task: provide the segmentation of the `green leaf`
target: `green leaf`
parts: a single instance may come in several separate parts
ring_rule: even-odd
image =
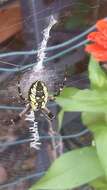
[[[59,190],[66,189],[71,189],[80,186],[93,180],[104,175],[104,173],[102,169],[102,167],[97,156],[96,151],[93,147],[85,147],[87,148],[83,148],[72,151],[69,152],[64,154],[56,160],[50,168],[45,176],[32,187],[31,186],[30,190],[47,189],[61,189]]]
[[[82,120],[83,124],[87,126],[92,132],[96,132],[95,131],[100,129],[101,127],[102,129],[106,127],[107,123],[106,116],[106,114],[102,113],[95,113],[83,112],[82,115]]]
[[[89,77],[91,84],[91,88],[93,89],[97,89],[106,90],[107,88],[107,75],[101,67],[98,61],[97,61],[92,57],[90,58],[89,67]]]
[[[61,92],[60,97],[66,98],[70,98],[74,95],[79,91],[79,89],[72,87],[65,87],[67,88],[63,88],[65,89]]]
[[[105,172],[106,178],[107,176],[107,121],[106,114],[102,113],[97,114],[95,113],[82,113],[82,120],[84,124],[88,126],[89,129],[93,132],[95,144],[100,161]]]
[[[100,160],[102,165],[105,172],[106,178],[107,180],[107,124],[104,129],[104,126],[100,126],[98,130],[96,130],[94,134],[96,147],[97,149],[98,156]]]
[[[57,103],[59,103],[64,110],[65,111],[79,111],[94,112],[98,113],[99,112],[107,112],[107,91],[103,91],[103,92],[96,90],[87,90],[89,89],[84,90],[80,90],[72,88],[65,88],[60,96],[56,98]]]
[[[94,190],[107,190],[107,182],[104,178],[101,178],[97,179],[92,182],[91,181],[91,185],[96,189]]]

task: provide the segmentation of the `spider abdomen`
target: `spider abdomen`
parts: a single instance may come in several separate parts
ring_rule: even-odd
[[[35,81],[37,82],[34,82],[31,86],[29,90],[28,97],[29,101],[31,106],[34,111],[37,109],[41,109],[45,107],[48,99],[48,90],[44,82],[40,81]]]

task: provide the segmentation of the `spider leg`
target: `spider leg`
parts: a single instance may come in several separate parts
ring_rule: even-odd
[[[44,108],[42,108],[42,112],[46,117],[46,118],[50,120],[50,121],[55,118],[55,117],[51,111],[46,107]]]
[[[57,156],[56,153],[55,149],[56,145],[56,141],[55,138],[56,132],[53,130],[52,125],[52,121],[51,121],[53,117],[53,115],[50,111],[50,110],[47,109],[49,108],[44,108],[43,110],[42,108],[42,113],[43,113],[47,121],[48,121],[49,127],[48,135],[51,137],[51,141],[52,145],[51,143],[52,148],[52,152],[53,156],[52,155],[53,159],[54,160],[55,160]]]
[[[22,118],[29,110],[30,112],[31,107],[30,104],[27,104],[25,109],[19,114],[20,118]]]
[[[18,80],[17,85],[18,91],[20,98],[24,101],[25,101],[27,100],[23,97],[20,86],[20,82]]]
[[[18,113],[20,114],[13,119],[11,119],[12,124],[14,125],[27,113],[31,108],[30,104],[27,104],[25,109],[20,113]]]
[[[46,107],[42,109],[42,112],[48,122],[49,126],[49,133],[50,131],[52,135],[53,134],[55,133],[53,129],[52,128],[52,119],[55,117],[53,115],[48,108],[46,108]]]
[[[21,91],[20,82],[21,78],[20,71],[20,65],[18,66],[19,68],[18,75],[17,84],[17,88],[19,95],[22,100],[26,102],[26,100],[23,96]]]
[[[49,95],[48,98],[49,101],[54,101],[55,100],[55,96],[53,95]]]

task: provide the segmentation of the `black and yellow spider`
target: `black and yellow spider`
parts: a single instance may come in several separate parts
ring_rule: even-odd
[[[53,95],[49,95],[48,88],[45,83],[45,82],[38,80],[34,82],[30,87],[28,91],[28,97],[27,99],[23,97],[20,86],[20,82],[18,82],[18,92],[20,97],[24,102],[26,106],[24,110],[20,113],[19,114],[17,117],[11,120],[14,124],[19,120],[28,112],[32,110],[35,111],[33,112],[39,111],[45,116],[49,123],[50,123],[51,120],[53,120],[54,116],[52,112],[47,108],[47,102],[50,100],[55,100],[55,96],[58,96],[59,95],[61,90],[63,89],[61,87],[58,92]]]
[[[41,112],[46,118],[49,124],[51,124],[51,120],[53,120],[54,116],[52,112],[47,108],[47,102],[50,100],[55,100],[55,97],[61,94],[60,93],[60,92],[63,88],[64,87],[67,76],[67,73],[65,73],[65,75],[64,80],[60,86],[58,91],[53,95],[49,95],[48,88],[45,82],[41,80],[37,80],[31,84],[30,89],[29,87],[28,92],[27,99],[23,97],[21,90],[20,83],[20,81],[18,81],[18,90],[20,98],[23,100],[26,106],[24,110],[20,113],[19,114],[17,117],[11,120],[14,124],[24,116],[27,112],[33,110],[31,111],[37,112],[38,110],[40,114]]]
[[[46,106],[46,105],[49,99],[50,100],[55,99],[51,96],[49,96],[48,91],[48,89],[46,85],[43,81],[38,80],[34,82],[30,87],[28,93],[28,99],[23,98],[20,86],[20,84],[18,81],[18,91],[21,99],[25,101],[26,102],[27,102],[26,108],[19,114],[19,117],[21,117],[26,113],[31,110],[33,110],[35,113],[38,109],[39,110],[45,115],[47,119],[51,120],[55,117],[54,116]]]

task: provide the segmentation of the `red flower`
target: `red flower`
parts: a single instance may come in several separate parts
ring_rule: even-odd
[[[103,62],[107,61],[107,21],[103,19],[104,20],[101,20],[96,23],[96,27],[98,30],[98,31],[90,33],[87,38],[89,38],[87,39],[93,42],[93,43],[86,46],[85,50],[93,55],[98,61],[102,61]]]

